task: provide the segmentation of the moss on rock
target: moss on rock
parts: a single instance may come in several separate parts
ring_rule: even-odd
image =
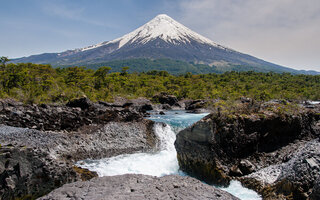
[[[90,170],[75,166],[73,166],[73,170],[79,175],[82,181],[86,181],[96,177],[98,177],[98,176],[97,172],[91,171]]]

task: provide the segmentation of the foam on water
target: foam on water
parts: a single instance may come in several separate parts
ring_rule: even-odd
[[[225,188],[218,188],[230,193],[239,198],[243,200],[258,200],[262,199],[257,193],[252,190],[248,189],[243,187],[239,181],[233,181],[235,180],[231,181],[229,186]]]
[[[153,115],[148,119],[158,122],[163,122],[167,124],[165,126],[161,123],[156,123],[154,127],[155,132],[160,141],[160,151],[153,153],[143,153],[127,154],[114,157],[97,160],[86,160],[80,161],[75,165],[97,172],[99,176],[109,176],[127,174],[142,174],[156,176],[160,177],[161,176],[174,174],[187,175],[180,171],[177,158],[177,153],[174,146],[174,142],[176,138],[176,134],[178,131],[191,125],[208,114],[209,113],[197,114],[192,114],[179,111],[170,111],[163,115]],[[241,186],[240,182],[232,181],[228,188],[220,188],[234,195],[241,199],[246,200],[261,199],[257,193]]]
[[[156,124],[154,128],[157,135],[160,141],[160,151],[155,153],[139,153],[122,155],[114,157],[97,160],[86,160],[78,162],[77,165],[88,169],[92,171],[96,171],[99,176],[109,176],[127,174],[143,174],[155,176],[161,176],[173,174],[177,174],[179,169],[177,158],[176,159],[177,154],[174,146],[174,142],[176,138],[176,136],[169,125],[163,126],[163,124]]]
[[[189,126],[198,121],[202,118],[209,114],[210,113],[203,113],[199,114],[187,113],[184,111],[168,111],[167,110],[166,115],[151,115],[151,117],[149,117],[150,120],[158,122],[163,122],[170,125],[176,134],[181,130]]]

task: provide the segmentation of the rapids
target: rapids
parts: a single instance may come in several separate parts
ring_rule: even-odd
[[[176,134],[181,130],[195,123],[208,114],[209,113],[195,114],[187,113],[183,111],[169,111],[164,115],[159,115],[152,113],[149,119],[158,122],[164,122],[162,123],[155,123],[154,129],[160,141],[159,151],[151,153],[142,153],[128,154],[97,160],[86,160],[80,161],[75,165],[97,172],[100,177],[127,174],[129,173],[134,174],[142,174],[156,176],[162,176],[174,174],[178,174],[185,176],[186,174],[179,170],[179,167],[177,157],[177,153],[174,146],[174,142],[176,138]],[[246,188],[242,187],[240,183],[236,181],[232,181],[228,188],[220,188],[244,200],[250,200],[261,199],[261,197],[255,192]]]

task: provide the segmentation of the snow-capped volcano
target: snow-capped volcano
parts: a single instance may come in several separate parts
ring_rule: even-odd
[[[156,39],[161,39],[168,43],[174,44],[185,43],[183,44],[191,43],[191,40],[193,40],[203,44],[206,44],[221,48],[225,48],[215,43],[209,39],[191,30],[178,22],[174,20],[166,14],[160,14],[150,21],[144,25],[138,28],[130,33],[109,42],[105,42],[95,45],[87,47],[81,49],[82,52],[88,50],[113,43],[119,43],[118,49],[127,44],[131,44],[135,42],[142,44],[145,44]]]
[[[254,67],[260,68],[260,71],[277,71],[280,66],[267,62],[249,55],[238,52],[218,44],[186,27],[165,14],[160,14],[145,24],[133,31],[119,38],[83,48],[57,53],[48,53],[15,59],[12,61],[17,63],[20,62],[46,63],[57,66],[64,65],[82,65],[97,64],[115,60],[122,60],[139,58],[156,59],[167,58],[165,59],[177,60],[195,63],[200,63],[218,67],[228,67],[233,71],[235,66],[246,66],[246,69]]]

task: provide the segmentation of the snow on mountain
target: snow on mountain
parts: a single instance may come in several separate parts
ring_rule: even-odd
[[[104,45],[108,44],[110,42],[104,42],[94,45],[89,46],[79,49],[82,51],[84,51],[92,49],[97,48]]]
[[[135,42],[142,44],[146,44],[147,42],[152,41],[159,38],[169,43],[174,44],[184,43],[185,44],[189,43],[193,40],[198,42],[204,44],[210,45],[215,47],[227,50],[232,50],[217,44],[209,39],[191,30],[173,19],[165,14],[160,14],[146,24],[127,34],[122,37],[116,39],[108,42],[104,42],[94,45],[87,47],[81,49],[81,51],[89,50],[113,43],[119,43],[118,49],[129,43],[131,44]]]
[[[292,69],[286,68],[254,57],[222,46],[199,34],[193,31],[164,14],[160,14],[145,24],[130,33],[111,41],[108,41],[82,48],[72,50],[68,50],[60,53],[47,53],[14,59],[13,62],[27,62],[51,64],[55,66],[86,65],[99,64],[111,61],[137,59],[141,58],[154,60],[155,59],[167,59],[191,63],[204,64],[215,67],[241,71],[246,70],[253,70],[266,72],[270,71],[283,72],[292,72]]]

